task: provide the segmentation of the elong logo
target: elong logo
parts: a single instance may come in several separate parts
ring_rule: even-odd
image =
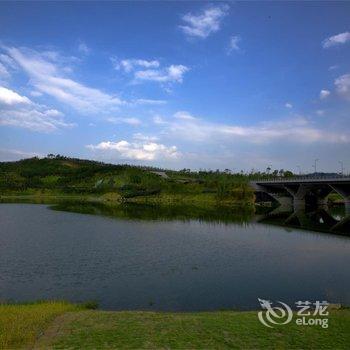
[[[298,317],[295,320],[296,325],[311,326],[319,325],[323,328],[328,328],[328,318],[323,316],[329,316],[327,309],[330,304],[326,301],[316,301],[313,303],[309,301],[299,301],[295,303],[298,310],[295,315]],[[264,311],[258,311],[258,320],[265,326],[271,328],[278,326],[285,325],[291,322],[294,314],[290,306],[278,300],[278,306],[273,306],[273,302],[263,299],[258,298],[259,303]]]
[[[292,320],[293,316],[293,312],[290,307],[286,304],[282,302],[277,302],[283,307],[275,306],[273,307],[270,301],[258,298],[261,305],[262,309],[266,310],[266,312],[261,311],[258,313],[258,317],[261,323],[267,327],[273,328],[273,325],[281,325],[288,324]]]

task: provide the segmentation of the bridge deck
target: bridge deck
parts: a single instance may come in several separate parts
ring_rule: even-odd
[[[305,203],[305,199],[310,202],[315,201],[319,204],[325,205],[327,201],[327,196],[333,191],[337,192],[340,196],[344,198],[345,203],[350,203],[350,176],[335,176],[331,177],[303,177],[287,178],[263,179],[249,182],[256,192],[265,192],[282,204],[289,198],[286,197],[293,197],[293,204],[298,204]]]
[[[262,179],[251,181],[251,183],[260,184],[262,185],[267,184],[288,184],[292,183],[299,184],[305,183],[312,184],[325,184],[323,183],[329,184],[350,183],[350,176],[343,177],[339,176],[340,177],[324,177],[314,178],[308,177],[286,178]]]

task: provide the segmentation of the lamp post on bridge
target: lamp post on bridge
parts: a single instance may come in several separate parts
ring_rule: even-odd
[[[344,170],[343,161],[339,161],[339,163],[341,167],[341,173],[339,174],[343,175],[344,174]]]
[[[301,166],[299,165],[297,165],[297,167],[299,171],[299,175],[301,175]]]
[[[266,171],[267,169],[267,174],[269,175],[272,168],[272,165],[268,165]]]
[[[317,171],[317,163],[319,160],[320,159],[315,159],[314,161],[314,165],[313,165],[315,173],[316,175]]]

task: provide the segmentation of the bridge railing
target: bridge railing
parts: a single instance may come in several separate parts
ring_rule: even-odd
[[[340,175],[326,176],[313,176],[311,175],[287,177],[259,178],[260,179],[251,180],[251,182],[287,182],[306,181],[310,181],[321,180],[325,181],[344,180],[349,180],[350,182],[350,175],[342,175],[338,174]]]

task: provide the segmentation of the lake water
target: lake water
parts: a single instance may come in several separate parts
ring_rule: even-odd
[[[111,208],[101,205],[92,205],[73,203],[57,204],[52,211],[49,205],[2,203],[0,207],[0,301],[31,301],[41,299],[64,299],[76,302],[80,301],[95,300],[102,309],[125,310],[137,309],[186,311],[192,310],[245,309],[259,309],[258,298],[283,301],[292,304],[299,300],[325,300],[335,303],[350,304],[350,238],[346,236],[314,232],[298,228],[278,226],[272,223],[259,223],[261,216],[255,216],[250,212],[235,210],[191,213],[187,210],[132,206]],[[321,223],[329,220],[319,219]]]

